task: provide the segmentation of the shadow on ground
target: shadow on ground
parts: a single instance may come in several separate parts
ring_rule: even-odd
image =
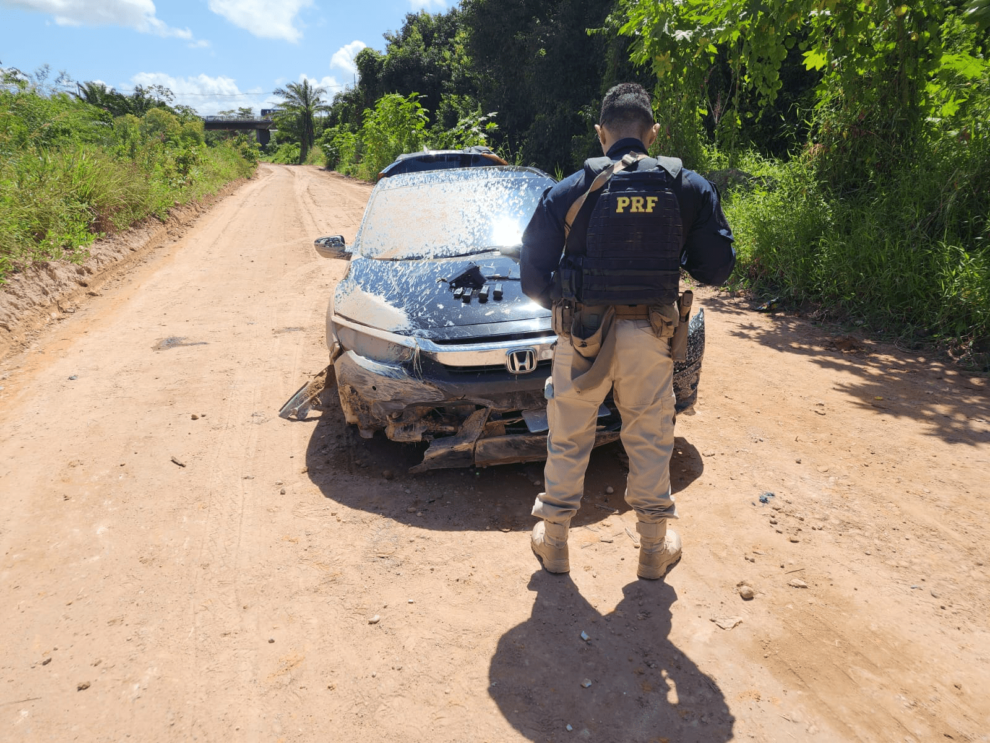
[[[744,300],[711,296],[704,299],[705,306],[712,314],[732,315],[738,324],[731,334],[744,340],[754,342],[778,352],[804,356],[823,369],[855,376],[855,381],[835,382],[832,389],[847,394],[853,405],[871,413],[921,421],[929,435],[954,444],[974,445],[990,443],[987,425],[990,421],[990,387],[985,376],[959,371],[923,352],[855,338],[838,327],[817,326],[804,319],[782,315],[771,315],[771,324],[756,321],[757,313],[747,309]],[[747,314],[755,319],[745,322]]]
[[[401,522],[428,529],[476,531],[481,530],[528,531],[535,522],[530,513],[536,494],[542,490],[544,462],[463,469],[437,470],[417,475],[408,475],[408,469],[420,462],[427,444],[403,444],[390,441],[379,432],[373,439],[361,439],[354,427],[346,425],[335,394],[330,394],[316,423],[306,451],[307,474],[326,498],[355,509],[381,514]],[[577,526],[598,522],[617,512],[630,510],[623,498],[627,471],[624,451],[619,443],[603,446],[593,452],[586,479],[585,498],[573,525]],[[671,465],[672,489],[675,494],[702,475],[704,465],[698,449],[678,436]],[[297,425],[315,425],[313,420]],[[606,494],[608,486],[615,492]]]
[[[660,741],[719,743],[733,739],[734,719],[718,686],[669,640],[672,604],[678,599],[673,588],[663,582],[638,581],[623,588],[624,597],[613,612],[603,616],[583,598],[570,578],[539,571],[532,576],[528,589],[538,592],[531,617],[501,637],[489,668],[489,693],[504,716],[522,735],[533,741],[591,740],[612,743],[654,743]],[[582,631],[591,639],[586,642],[581,637]]]

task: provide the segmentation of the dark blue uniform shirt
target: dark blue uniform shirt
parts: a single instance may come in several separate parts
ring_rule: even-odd
[[[714,185],[693,171],[683,168],[671,186],[680,206],[684,236],[681,264],[694,279],[706,284],[719,285],[727,280],[735,264],[735,252],[732,246],[733,236],[721,209],[718,192]],[[543,307],[550,307],[553,276],[561,258],[565,243],[565,218],[570,207],[591,185],[584,168],[545,191],[523,235],[520,265],[522,291]],[[647,153],[643,143],[637,139],[627,138],[617,141],[606,155],[615,162],[630,152]],[[575,229],[586,228],[575,220]]]

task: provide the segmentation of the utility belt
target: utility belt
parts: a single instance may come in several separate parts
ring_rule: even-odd
[[[560,299],[554,302],[552,308],[552,328],[558,337],[568,339],[576,350],[587,358],[593,358],[602,340],[598,332],[602,319],[608,310],[614,310],[614,319],[648,320],[657,338],[669,340],[673,361],[686,361],[689,318],[693,301],[693,292],[689,290],[680,295],[676,304],[666,305],[624,305],[587,307],[573,300]]]

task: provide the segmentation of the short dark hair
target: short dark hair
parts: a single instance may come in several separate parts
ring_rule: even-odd
[[[641,131],[653,126],[654,120],[650,96],[642,86],[636,83],[621,83],[608,90],[603,100],[602,105],[599,124],[612,130],[621,130],[638,127]]]

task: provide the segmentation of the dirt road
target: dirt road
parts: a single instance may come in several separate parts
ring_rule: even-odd
[[[304,378],[324,366],[323,317],[328,293],[346,266],[315,257],[312,237],[338,231],[353,239],[370,188],[315,169],[263,166],[259,177],[219,204],[188,232],[0,367],[0,741],[700,741],[990,741],[989,404],[985,379],[970,379],[923,357],[886,348],[844,354],[820,327],[751,313],[739,302],[706,295],[708,347],[698,416],[680,419],[673,473],[686,556],[664,584],[636,581],[631,515],[621,501],[625,473],[618,446],[596,451],[589,474],[587,499],[573,534],[570,577],[543,574],[529,551],[530,505],[539,488],[539,466],[405,475],[417,452],[383,440],[362,441],[332,410],[303,423],[282,421],[275,412]],[[736,585],[745,581],[757,596],[744,602]]]

